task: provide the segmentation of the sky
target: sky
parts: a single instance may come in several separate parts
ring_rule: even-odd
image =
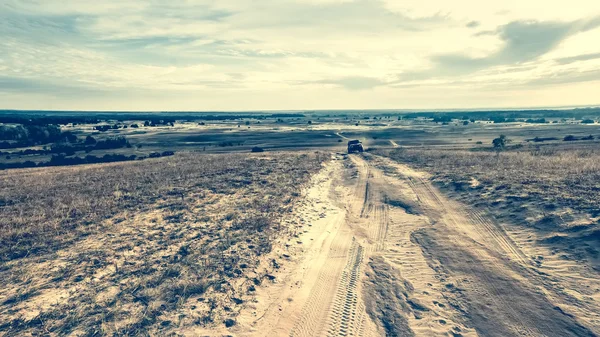
[[[300,110],[329,109],[442,109],[600,105],[600,0],[512,0],[494,1],[468,0],[192,0],[0,0],[0,109],[176,111]]]

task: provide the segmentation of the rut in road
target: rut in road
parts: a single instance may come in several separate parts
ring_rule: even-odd
[[[331,233],[334,237],[325,263],[319,273],[319,279],[312,287],[309,298],[303,306],[300,316],[290,332],[290,336],[377,336],[374,325],[369,321],[361,295],[361,285],[364,260],[366,251],[365,246],[371,245],[363,239],[351,224],[355,223],[368,202],[369,196],[369,174],[365,167],[356,171],[356,177],[350,185],[345,188],[346,194],[342,203],[347,211],[345,222],[336,233]]]
[[[331,313],[328,332],[328,336],[357,336],[361,335],[365,317],[364,312],[364,307],[359,300],[359,294],[358,289],[360,280],[361,266],[363,261],[364,249],[353,239],[352,245],[349,254],[349,260],[342,274]]]

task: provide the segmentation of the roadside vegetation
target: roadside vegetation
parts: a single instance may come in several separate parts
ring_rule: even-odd
[[[39,335],[165,335],[177,329],[210,325],[235,325],[236,314],[252,295],[256,285],[274,280],[269,271],[280,266],[275,260],[264,263],[265,256],[271,251],[274,240],[296,234],[281,222],[293,209],[303,187],[328,157],[322,153],[303,153],[207,155],[189,153],[143,161],[64,167],[21,169],[0,172],[0,308],[0,334],[6,336]]]

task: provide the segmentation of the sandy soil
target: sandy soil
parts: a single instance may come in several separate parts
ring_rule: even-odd
[[[304,219],[313,216],[313,220],[304,222],[303,235],[278,247],[274,253],[289,255],[289,260],[277,275],[277,282],[257,289],[256,303],[241,312],[237,326],[225,333],[243,336],[559,336],[594,336],[600,332],[598,284],[573,262],[547,260],[542,266],[534,261],[545,254],[526,233],[513,233],[469,207],[448,199],[432,186],[426,174],[377,156],[352,156],[339,156],[317,177],[298,216]]]

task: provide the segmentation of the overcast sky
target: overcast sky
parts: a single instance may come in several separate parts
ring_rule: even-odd
[[[109,0],[0,0],[0,109],[139,110],[215,110],[389,108],[399,109],[556,106],[600,104],[600,0],[515,0],[493,1],[471,0],[294,0],[171,0],[167,1]]]

